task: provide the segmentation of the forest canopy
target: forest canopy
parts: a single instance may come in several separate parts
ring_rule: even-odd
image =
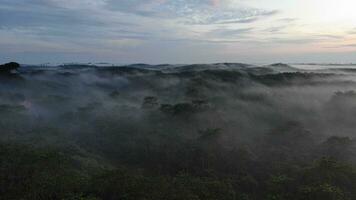
[[[287,200],[356,200],[356,145],[354,136],[356,108],[355,75],[352,70],[300,70],[284,64],[261,66],[227,63],[187,66],[165,65],[153,66],[149,65],[107,66],[66,65],[53,67],[33,66],[23,66],[13,63],[0,66],[0,70],[9,72],[16,70],[11,76],[0,76],[0,199],[45,200],[49,199],[88,200],[134,200],[138,199],[153,200]]]

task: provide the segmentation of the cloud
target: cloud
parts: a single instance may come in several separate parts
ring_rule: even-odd
[[[202,14],[200,13],[191,15],[184,18],[183,20],[185,24],[196,25],[203,25],[224,24],[230,24],[247,23],[251,23],[259,20],[263,18],[263,17],[267,17],[273,15],[270,13],[274,14],[278,12],[271,12],[262,10],[248,9],[242,9],[240,10],[234,10],[215,12],[213,11]]]
[[[135,30],[135,25],[125,21],[118,20],[116,16],[109,15],[109,13],[99,12],[95,12],[84,9],[86,4],[86,3],[92,7],[97,7],[99,4],[99,0],[85,0],[81,1],[75,0],[70,1],[66,0],[30,0],[28,1],[20,0],[14,4],[14,1],[3,0],[3,2],[0,6],[0,31],[13,32],[17,34],[21,33],[44,39],[52,39],[61,38],[67,40],[87,39],[92,38],[98,39],[103,38],[143,38],[149,36],[146,33]],[[84,4],[77,10],[72,10],[78,7],[80,2]]]
[[[176,0],[172,1],[164,0],[123,0],[119,1],[109,0],[106,6],[110,9],[146,17],[150,17],[172,19],[178,19],[185,24],[194,25],[222,24],[233,23],[250,23],[264,17],[268,17],[279,13],[275,10],[266,10],[248,7],[240,4],[237,4],[227,0]]]
[[[75,24],[78,25],[91,25],[100,26],[100,21],[94,20],[89,19],[91,18],[83,18],[80,13],[76,13],[70,12],[66,10],[54,9],[49,10],[41,7],[36,7],[36,9],[30,10],[18,10],[18,11],[2,9],[0,7],[0,25],[9,27],[16,26],[24,26],[28,27],[39,26],[50,26],[71,25]]]
[[[36,1],[41,1],[42,4],[46,4],[50,6],[54,6],[59,7],[70,9],[94,9],[94,10],[102,7],[106,5],[106,0],[38,0]]]
[[[347,32],[348,34],[352,35],[356,35],[356,27],[352,29]]]
[[[251,23],[259,20],[259,18],[257,17],[253,17],[251,18],[241,19],[237,20],[229,21],[220,22],[219,24],[240,24]]]
[[[345,44],[347,45],[343,45],[343,47],[356,47],[356,44]]]
[[[243,6],[239,4],[234,4],[229,0],[177,0],[173,1],[165,0],[67,0],[19,0],[15,2],[11,0],[2,0],[0,7],[0,26],[4,30],[17,32],[17,34],[26,32],[32,35],[46,39],[61,38],[65,40],[69,40],[99,38],[112,40],[131,39],[135,39],[146,40],[157,37],[175,39],[172,37],[185,38],[190,37],[188,33],[192,30],[185,25],[212,25],[238,23],[244,24],[251,23],[263,18],[276,14],[278,11],[270,11]],[[173,23],[165,23],[169,20]],[[162,30],[168,30],[163,34]],[[183,26],[178,28],[179,24]]]
[[[336,48],[334,49],[341,48],[356,48],[356,43],[353,43],[349,44],[337,45],[331,46],[327,46],[323,48],[328,48],[332,49]]]
[[[303,37],[299,38],[269,38],[267,39],[268,43],[283,44],[308,44],[316,42],[320,41],[319,40],[315,38]]]
[[[264,29],[263,32],[274,33],[279,33],[283,30],[287,28],[288,26],[283,25],[281,26],[275,26]]]
[[[243,37],[247,34],[251,33],[252,30],[253,32],[253,28],[249,28],[235,29],[223,29],[219,28],[221,29],[216,29],[208,33],[208,37],[209,36],[217,38],[234,38],[239,37],[239,38]]]
[[[210,55],[223,55],[229,48],[232,53],[245,50],[245,48],[263,50],[268,53],[274,46],[289,48],[312,44],[321,48],[331,41],[335,44],[356,34],[356,29],[337,29],[345,34],[344,38],[338,35],[326,34],[329,30],[314,26],[313,22],[306,21],[302,16],[288,13],[288,9],[274,4],[243,0],[15,0],[0,0],[0,45],[7,47],[0,48],[0,54],[5,55],[10,48],[12,52],[20,52],[24,50],[28,52],[73,52],[79,53],[91,51],[92,55],[103,52],[119,60],[128,58],[132,60],[144,58],[150,60],[149,55],[156,56],[156,60],[161,59],[160,53],[175,60],[178,53],[184,53],[190,59],[179,56],[181,60],[193,59],[199,52],[204,59],[204,51],[209,51]],[[187,48],[190,52],[188,56]]]
[[[62,61],[69,61],[88,60],[106,57],[116,58],[128,49],[137,47],[155,35],[148,29],[139,27],[135,23],[140,24],[146,21],[140,21],[133,17],[127,16],[120,13],[108,11],[104,9],[99,5],[91,4],[85,0],[89,5],[80,5],[81,1],[75,0],[70,1],[62,0],[58,1],[54,0],[20,0],[16,1],[4,0],[0,0],[0,54],[19,61],[36,63],[36,59],[40,62],[46,62],[51,60]]]
[[[246,13],[245,17],[243,16],[241,16],[241,18],[226,20],[224,20],[216,22],[216,24],[237,24],[252,23],[262,19],[267,18],[271,16],[275,15],[279,13],[277,10],[268,11],[264,10],[255,10],[251,9],[250,12],[250,14]]]
[[[281,18],[283,19],[279,19],[276,21],[281,22],[288,23],[297,21],[299,19],[295,18]]]
[[[342,39],[345,37],[340,35],[325,34],[317,34],[319,35],[315,35],[315,37],[323,39]]]

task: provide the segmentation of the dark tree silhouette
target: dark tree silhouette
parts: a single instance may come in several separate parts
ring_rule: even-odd
[[[9,63],[5,63],[7,64],[0,65],[0,73],[9,73],[14,70],[17,70],[20,66],[21,65],[15,62],[11,62]]]

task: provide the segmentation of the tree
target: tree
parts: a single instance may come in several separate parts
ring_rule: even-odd
[[[0,73],[10,73],[15,70],[17,70],[20,66],[21,65],[15,62],[11,62],[9,63],[5,63],[7,64],[0,65]]]

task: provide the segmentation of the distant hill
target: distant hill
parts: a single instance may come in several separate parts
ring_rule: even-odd
[[[290,66],[290,65],[282,63],[276,63],[274,64],[273,64],[266,66],[268,68],[274,70],[272,71],[281,72],[297,72],[301,70],[298,69]]]

